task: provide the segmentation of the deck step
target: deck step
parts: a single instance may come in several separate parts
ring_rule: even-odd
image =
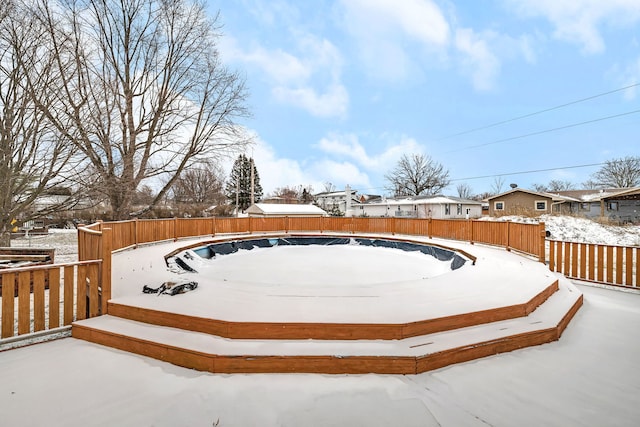
[[[414,374],[473,359],[557,340],[582,303],[582,294],[567,279],[559,278],[558,291],[545,300],[536,310],[526,316],[447,331],[394,340],[307,340],[259,339],[233,339],[167,326],[158,326],[108,315],[75,322],[72,328],[72,335],[77,338],[169,362],[184,367],[218,373],[274,373],[278,372]]]

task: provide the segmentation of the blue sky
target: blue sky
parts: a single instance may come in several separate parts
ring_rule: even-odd
[[[246,76],[252,117],[241,122],[255,137],[256,143],[247,153],[254,156],[266,194],[282,186],[312,185],[318,193],[327,181],[342,189],[347,184],[363,193],[386,194],[384,176],[404,153],[424,153],[448,169],[453,184],[443,193],[456,196],[456,184],[467,183],[475,194],[491,190],[500,174],[601,163],[615,158],[640,155],[640,112],[638,86],[517,120],[512,119],[640,83],[640,0],[498,0],[494,1],[370,0],[323,0],[291,1],[269,0],[208,0],[212,14],[219,10],[223,35],[219,46],[224,63]],[[573,181],[578,186],[600,167],[595,166],[502,176],[505,191],[511,182],[525,188],[554,179]]]

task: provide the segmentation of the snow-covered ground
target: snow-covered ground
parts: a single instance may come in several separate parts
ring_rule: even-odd
[[[517,216],[506,216],[498,218],[483,217],[484,220],[515,221],[513,222],[535,223],[544,222],[546,230],[550,233],[549,239],[586,243],[613,245],[634,246],[640,246],[640,225],[628,225],[622,226],[603,224],[597,222],[586,218],[562,215],[541,215],[543,216],[532,218]]]
[[[499,218],[482,218],[486,220],[508,220],[516,222],[537,223],[541,221],[545,223],[545,227],[549,231],[551,239],[569,241],[602,244],[632,246],[640,246],[640,225],[619,226],[603,224],[584,218],[571,216],[551,215],[543,215],[539,217],[532,218],[517,216],[507,216]],[[12,246],[56,248],[55,257],[56,262],[72,262],[77,260],[77,230],[61,229],[51,229],[48,235],[16,238],[12,240]]]
[[[69,338],[0,353],[0,426],[196,426],[364,426],[368,427],[385,426],[638,426],[640,419],[640,407],[637,403],[640,390],[640,347],[636,339],[636,325],[640,324],[640,295],[580,286],[585,295],[585,303],[559,341],[452,366],[423,374],[406,376],[390,375],[240,374],[227,375],[206,373],[182,368],[153,359]]]
[[[44,235],[33,235],[26,237],[13,238],[11,242],[11,247],[26,247],[49,248],[55,248],[55,263],[62,263],[73,262],[78,260],[77,238],[77,230],[73,229],[50,229],[48,234]]]
[[[635,426],[640,424],[640,406],[637,402],[640,391],[640,346],[635,338],[640,318],[640,295],[578,285],[585,298],[584,304],[559,341],[461,364],[418,375],[334,375],[286,374],[220,375],[189,370],[149,358],[69,338],[0,353],[0,426],[83,426],[87,425],[150,426],[368,426]],[[611,244],[638,244],[640,233],[637,227],[613,228],[584,223],[579,218],[543,217],[552,237]],[[56,231],[48,237],[39,238],[38,245],[56,245],[56,262],[74,260],[75,232]]]

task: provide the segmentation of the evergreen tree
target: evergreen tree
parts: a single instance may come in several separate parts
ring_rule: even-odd
[[[225,192],[228,199],[232,205],[236,206],[236,198],[238,202],[238,207],[240,210],[244,211],[251,205],[251,169],[253,168],[254,203],[261,201],[263,193],[258,172],[253,159],[241,154],[235,161],[225,188]]]

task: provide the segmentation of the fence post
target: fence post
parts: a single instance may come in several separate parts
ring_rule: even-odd
[[[178,239],[177,231],[178,229],[177,224],[178,218],[176,217],[174,217],[172,222],[173,226],[173,237],[174,241],[177,241]]]
[[[397,234],[396,233],[397,222],[395,217],[391,217],[391,234],[393,235]],[[371,221],[370,218],[369,221]]]
[[[134,235],[134,245],[137,249],[139,240],[138,237],[138,217],[134,218],[134,231],[133,229]]]
[[[289,233],[289,217],[287,216],[285,216],[285,233]]]
[[[508,251],[511,251],[510,244],[510,237],[511,225],[511,221],[506,221],[507,223],[507,230],[506,234],[507,240],[505,249]]]
[[[473,227],[474,221],[471,219],[468,220],[469,226],[469,240],[470,244],[474,245],[473,236]]]
[[[86,247],[83,228],[85,227],[85,224],[81,223],[80,222],[77,226],[78,249],[78,260],[81,261],[85,260],[85,254],[86,252],[85,245]]]
[[[432,218],[430,217],[428,218],[427,227],[427,235],[429,239],[432,239]]]
[[[103,315],[107,314],[107,303],[111,298],[111,280],[112,258],[112,228],[104,228],[102,232],[102,239],[101,237],[102,248],[101,259],[102,257],[101,272],[101,314]]]
[[[539,261],[544,264],[546,264],[546,229],[545,224],[546,223],[543,222],[539,223]]]
[[[212,219],[211,229],[211,233],[212,237],[215,237],[216,233],[216,225],[215,216],[212,216],[211,221]]]

